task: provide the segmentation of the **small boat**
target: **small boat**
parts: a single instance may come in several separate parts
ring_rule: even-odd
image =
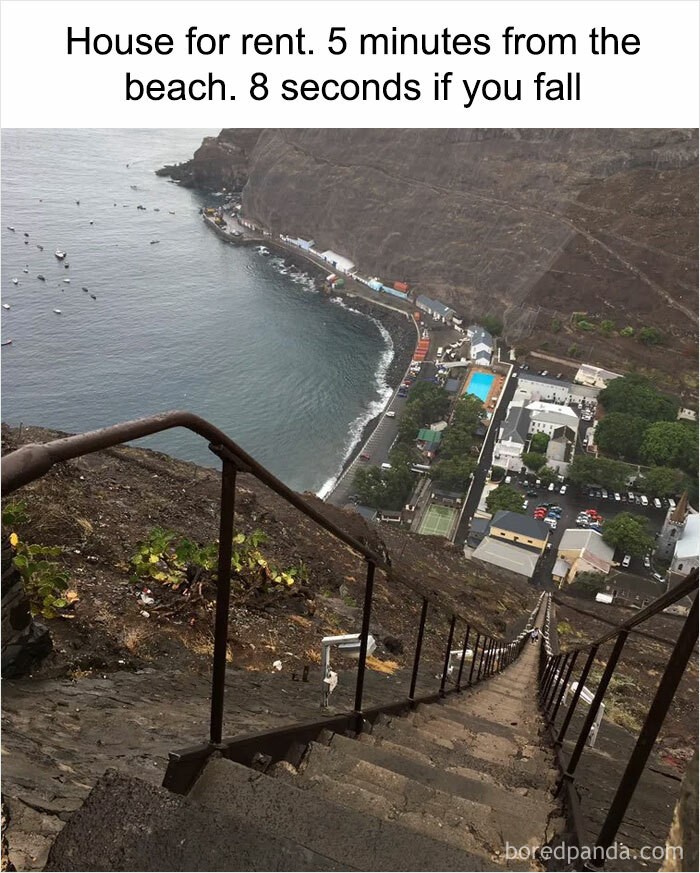
[[[10,305],[6,303],[2,303],[2,308],[6,310],[10,310]]]
[[[67,269],[69,269],[70,265],[68,262],[65,262],[64,264],[64,268]]]
[[[89,296],[92,298],[90,299],[97,300],[96,295],[95,295],[91,293]]]
[[[27,274],[29,271],[29,269],[27,265],[23,270],[23,273]]]
[[[91,219],[89,222],[90,225],[93,225],[94,223],[93,219],[92,221]]]
[[[82,285],[82,290],[83,292],[87,292],[90,290],[87,287],[83,286]]]
[[[62,314],[62,311],[60,309],[56,308],[52,311],[56,314]]]
[[[15,227],[13,226],[7,226],[7,229],[11,231],[11,232],[15,232]]]
[[[63,282],[66,284],[70,284],[71,280],[68,278],[64,278]]]
[[[137,185],[130,185],[130,188],[133,190],[138,190],[138,189]]]
[[[152,245],[157,244],[161,241],[159,240],[151,240],[150,243]]]
[[[24,237],[27,238],[29,237],[29,233],[28,232],[24,232]]]
[[[255,250],[260,254],[264,256],[268,256],[271,254],[269,250],[265,246],[261,245],[255,247]]]
[[[169,214],[171,215],[175,215],[176,214],[175,211],[169,210]]]
[[[46,281],[44,275],[40,274],[38,274],[37,277],[37,279],[42,281]]]
[[[158,212],[161,210],[158,208],[154,208],[153,210],[154,212]]]
[[[5,346],[11,345],[13,341],[11,340],[13,339],[7,339],[9,340],[2,341],[0,344],[0,345]]]
[[[37,244],[37,246],[38,250],[43,251],[43,246],[39,244]]]
[[[14,285],[18,285],[19,283],[19,282],[18,278],[14,277],[12,278],[12,282]]]
[[[66,256],[66,252],[59,249],[56,249],[55,253],[54,251],[55,257],[59,260],[63,260]]]

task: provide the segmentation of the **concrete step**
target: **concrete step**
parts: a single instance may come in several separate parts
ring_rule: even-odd
[[[357,868],[348,863],[340,864],[323,853],[311,850],[290,839],[260,830],[255,820],[245,821],[236,815],[206,808],[157,786],[108,770],[101,778],[88,796],[83,807],[74,814],[58,836],[49,853],[46,871],[235,871],[353,870]]]
[[[321,852],[342,864],[350,860],[354,868],[362,870],[475,870],[492,869],[492,865],[486,866],[483,858],[464,852],[412,831],[396,822],[382,819],[318,797],[312,790],[305,790],[224,759],[212,759],[188,796],[192,800],[219,810],[235,809],[238,815],[245,815],[262,830],[291,839],[310,850]]]
[[[466,705],[459,707],[442,703],[430,708],[417,707],[417,711],[428,716],[442,717],[458,723],[472,732],[484,732],[505,737],[526,737],[530,739],[538,735],[542,720],[529,714],[525,714],[505,722],[498,721],[496,712],[493,719],[488,718],[482,713],[476,714]]]
[[[517,791],[478,779],[469,778],[465,773],[448,772],[432,764],[419,761],[409,755],[403,755],[397,747],[393,750],[366,742],[362,742],[335,734],[329,748],[391,771],[428,787],[433,788],[457,798],[461,798],[489,806],[496,810],[516,806],[515,813],[520,816],[537,818],[542,813],[542,798],[528,798],[526,791]]]
[[[502,759],[495,752],[494,745],[501,738],[495,737],[491,743],[491,735],[483,734],[469,743],[445,740],[430,734],[401,717],[382,717],[374,724],[371,736],[382,742],[387,741],[400,745],[428,758],[438,766],[458,772],[462,767],[488,777],[507,788],[547,789],[551,781],[556,779],[557,773],[553,753],[538,746],[519,746],[519,756],[511,758],[508,754]],[[488,746],[491,753],[489,757],[477,754],[479,746]],[[507,752],[512,750],[509,745]]]
[[[492,858],[503,851],[506,838],[514,845],[540,845],[539,821],[533,821],[531,816],[519,817],[515,811],[512,796],[505,808],[495,809],[486,804],[456,796],[367,761],[346,754],[336,749],[311,743],[308,753],[300,768],[300,782],[317,787],[338,802],[349,805],[345,793],[350,784],[384,800],[380,803],[364,809],[375,815],[392,818],[409,828],[455,846],[469,853],[477,853]]]

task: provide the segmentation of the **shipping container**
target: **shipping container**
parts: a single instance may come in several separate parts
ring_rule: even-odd
[[[404,282],[395,282],[393,286],[396,291],[404,292],[408,292],[409,288],[408,284]]]
[[[333,288],[341,288],[345,287],[345,280],[342,278],[338,278],[340,279],[336,279],[333,283]]]
[[[375,279],[372,279],[367,283],[370,288],[376,291],[380,291],[382,288],[382,283]]]

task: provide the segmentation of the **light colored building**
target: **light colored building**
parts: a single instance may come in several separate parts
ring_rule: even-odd
[[[574,377],[574,381],[579,384],[596,388],[603,389],[607,386],[609,382],[621,377],[621,374],[615,373],[593,365],[582,364]]]
[[[694,569],[698,569],[699,563],[700,541],[700,515],[694,513],[687,516],[682,534],[676,543],[674,552],[669,571],[669,582],[672,587],[682,580]]]
[[[583,385],[580,385],[572,383],[567,397],[566,402],[572,404],[582,404],[586,402],[590,403],[596,400],[599,393],[600,393],[600,389]]]
[[[350,273],[355,269],[356,265],[349,259],[331,250],[326,250],[319,255],[336,269],[345,273]]]
[[[562,580],[571,583],[579,572],[590,572],[607,574],[611,570],[614,553],[614,549],[607,544],[600,533],[590,530],[573,528],[566,530],[561,538],[556,557],[566,562],[570,568],[566,577]]]
[[[454,310],[442,303],[434,300],[423,295],[419,295],[416,299],[416,305],[418,309],[427,313],[436,319],[445,323],[452,320],[456,313]]]
[[[546,401],[561,404],[567,403],[571,390],[571,383],[548,376],[541,376],[534,372],[522,370],[518,372],[517,386],[514,398],[525,402],[532,401]]]
[[[519,513],[503,510],[498,510],[493,517],[490,530],[489,537],[500,541],[504,540],[535,550],[539,555],[543,552],[546,546],[550,532],[549,527],[541,521]]]
[[[569,436],[575,440],[579,424],[579,418],[571,407],[543,401],[530,402],[526,407],[530,414],[529,434],[546,433],[550,438],[562,435]]]
[[[498,438],[495,444],[493,457],[494,463],[508,470],[519,470],[522,465],[522,456],[528,441],[530,421],[530,412],[523,406],[512,402],[508,408],[508,413],[500,426]]]
[[[485,366],[489,366],[493,352],[493,338],[491,334],[483,328],[477,325],[473,325],[468,328],[468,333],[470,341],[470,358],[477,363]]]
[[[534,574],[539,558],[538,553],[506,541],[498,541],[489,536],[482,540],[472,554],[472,558],[522,576],[530,580]]]
[[[677,420],[685,420],[695,422],[698,420],[698,415],[696,411],[692,409],[688,408],[679,408],[677,415]]]

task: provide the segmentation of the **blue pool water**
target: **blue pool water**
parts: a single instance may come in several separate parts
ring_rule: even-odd
[[[495,377],[494,375],[486,373],[478,372],[472,374],[466,389],[465,393],[476,395],[483,403],[487,398]]]

